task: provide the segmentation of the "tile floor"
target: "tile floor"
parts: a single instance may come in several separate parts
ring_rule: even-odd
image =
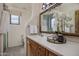
[[[16,46],[18,47],[13,47],[7,48],[5,52],[4,51],[4,56],[25,56],[25,53],[24,46]]]

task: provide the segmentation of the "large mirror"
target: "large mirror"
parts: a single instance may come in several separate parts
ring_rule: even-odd
[[[40,14],[40,20],[41,18],[40,22],[41,20],[40,27],[40,31],[43,32],[57,32],[55,31],[59,32],[72,33],[79,33],[79,4],[77,3],[63,3],[58,6],[53,8],[51,8]]]

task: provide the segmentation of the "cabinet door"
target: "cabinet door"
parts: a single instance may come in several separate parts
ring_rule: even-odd
[[[26,39],[26,54],[28,57],[29,53],[29,41],[26,37],[27,41]]]
[[[30,55],[33,56],[37,56],[38,54],[38,44],[37,44],[33,41],[30,40],[29,43],[30,41],[30,46],[29,44],[30,48]]]
[[[41,56],[46,56],[46,53],[45,48],[39,45],[39,50],[38,55]]]
[[[35,47],[30,44],[29,47],[30,45],[30,54],[31,56],[35,56],[36,54],[36,47]]]
[[[79,11],[78,9],[75,13],[75,32],[78,33],[79,33]]]

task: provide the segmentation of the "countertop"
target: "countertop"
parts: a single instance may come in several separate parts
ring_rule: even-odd
[[[69,56],[79,56],[79,43],[78,42],[74,42],[67,40],[68,41],[64,44],[57,44],[51,43],[47,41],[47,37],[45,36],[41,37],[43,36],[35,35],[27,35],[27,37],[41,45],[46,48],[52,52],[53,52],[58,55]]]

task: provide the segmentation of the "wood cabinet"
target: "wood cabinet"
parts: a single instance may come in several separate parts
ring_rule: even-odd
[[[58,56],[56,54],[50,51],[44,47],[40,45],[32,40],[28,38],[27,39],[27,43],[26,41],[27,44],[26,49],[27,47],[27,51],[26,51],[28,56]]]
[[[30,40],[29,39],[30,45],[29,43],[30,55],[34,56],[37,55],[38,55],[38,45],[34,42]]]
[[[39,45],[37,46],[39,46],[38,49],[38,56],[45,56],[46,55],[45,48]]]
[[[75,32],[78,33],[79,33],[79,11],[78,9],[75,13]]]
[[[30,56],[44,56],[45,54],[45,48],[41,46],[35,42],[29,39],[28,42],[29,40],[28,47],[29,51],[28,49],[29,52],[27,54],[29,53]]]

